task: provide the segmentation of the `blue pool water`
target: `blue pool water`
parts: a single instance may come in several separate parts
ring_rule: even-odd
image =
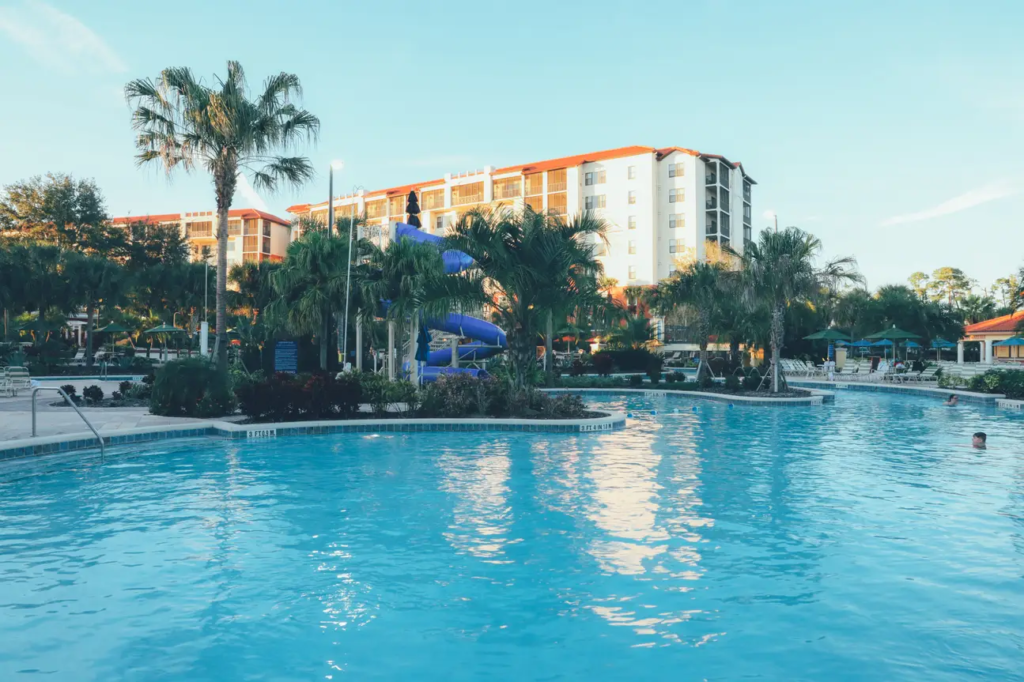
[[[450,433],[286,438],[258,443],[194,441],[88,462],[0,470],[0,680],[445,680],[901,680],[1024,679],[1024,416],[976,406],[942,407],[933,399],[842,392],[835,405],[813,408],[746,408],[673,399],[607,398],[596,402],[637,415],[623,431],[582,436]],[[965,447],[976,429],[990,433],[990,451]]]

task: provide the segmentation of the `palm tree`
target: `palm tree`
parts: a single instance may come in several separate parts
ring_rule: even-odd
[[[972,324],[996,317],[996,313],[997,305],[995,300],[988,296],[980,296],[975,294],[971,294],[960,300],[959,306],[967,323]]]
[[[94,359],[94,344],[93,333],[96,309],[101,302],[109,306],[116,306],[125,291],[126,278],[124,269],[116,263],[100,256],[88,255],[77,252],[69,252],[63,274],[69,281],[73,282],[79,297],[79,303],[84,303],[86,310],[86,367],[92,367]]]
[[[520,211],[505,210],[468,212],[458,221],[446,238],[444,248],[462,251],[475,261],[474,272],[487,284],[478,303],[491,306],[498,324],[506,330],[515,389],[524,389],[529,368],[535,363],[537,338],[542,324],[548,327],[548,337],[553,336],[553,315],[563,315],[592,291],[596,292],[602,269],[594,254],[597,242],[604,239],[606,224],[588,213],[578,215],[567,221],[540,214],[527,207]]]
[[[312,178],[315,172],[306,157],[274,155],[279,148],[286,150],[303,140],[314,141],[319,131],[319,119],[289,101],[302,92],[298,76],[282,73],[269,77],[257,98],[251,99],[242,67],[238,62],[228,61],[226,79],[217,78],[216,88],[208,87],[187,68],[177,67],[167,68],[155,79],[134,80],[125,86],[125,97],[134,105],[133,126],[139,133],[136,140],[138,165],[153,162],[161,164],[168,174],[180,166],[188,173],[200,165],[213,176],[217,210],[216,356],[219,366],[227,368],[227,270],[228,211],[233,201],[239,174],[249,171],[254,188],[274,191],[282,182],[298,186]]]
[[[861,277],[853,269],[857,262],[851,257],[829,260],[820,268],[815,266],[814,260],[821,250],[821,241],[794,226],[775,232],[766,230],[761,232],[758,240],[746,243],[743,254],[732,253],[740,259],[745,287],[743,291],[749,300],[759,302],[767,306],[771,313],[770,338],[772,357],[772,392],[780,391],[779,361],[784,335],[784,317],[787,306],[812,300],[820,296],[823,290],[837,287],[840,283],[861,281]]]
[[[348,234],[333,236],[324,230],[305,234],[289,246],[286,259],[271,277],[276,298],[268,307],[268,315],[295,334],[308,334],[317,336],[320,368],[326,371],[328,364],[328,350],[331,340],[333,315],[343,310],[347,276]]]
[[[611,342],[629,349],[649,348],[656,340],[656,334],[650,319],[643,315],[627,314],[620,322],[620,326],[616,327],[608,336]]]
[[[698,371],[698,381],[705,375],[710,376],[710,368],[707,362],[707,349],[709,337],[720,320],[722,309],[724,270],[723,266],[718,262],[695,261],[660,284],[657,300],[659,306],[666,314],[686,307],[694,312],[696,320],[696,331],[699,348],[700,365]]]

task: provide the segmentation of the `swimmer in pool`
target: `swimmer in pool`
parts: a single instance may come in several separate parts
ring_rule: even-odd
[[[957,395],[951,394],[948,399],[944,404],[946,406],[957,406],[959,400]]]
[[[976,449],[987,449],[987,434],[983,432],[975,432],[972,437],[972,447]]]

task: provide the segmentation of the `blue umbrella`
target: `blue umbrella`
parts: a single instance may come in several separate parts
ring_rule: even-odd
[[[421,324],[417,340],[417,346],[415,356],[416,361],[421,362],[427,362],[429,358],[430,346],[431,337],[425,325]]]
[[[908,341],[905,345],[906,348],[921,348],[920,344],[917,343],[913,341]]]
[[[879,341],[877,341],[870,345],[878,347],[885,346],[893,346],[893,342],[890,340],[884,339]]]
[[[864,348],[869,347],[873,345],[873,342],[863,339],[850,344],[853,347]]]
[[[1024,337],[1017,336],[993,343],[994,346],[1003,346],[1007,347],[1018,346],[1024,346]]]
[[[933,349],[940,349],[951,348],[956,347],[957,344],[954,343],[941,338],[936,338],[931,341],[930,347]]]

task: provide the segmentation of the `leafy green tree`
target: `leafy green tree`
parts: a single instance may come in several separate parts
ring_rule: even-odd
[[[137,132],[138,164],[154,162],[163,166],[168,173],[179,167],[189,172],[199,166],[211,174],[214,182],[217,213],[216,357],[222,370],[227,364],[227,277],[228,211],[233,201],[239,173],[250,172],[254,188],[273,191],[283,183],[299,186],[314,176],[312,165],[306,157],[276,155],[277,150],[288,149],[303,140],[315,140],[319,131],[319,120],[308,112],[295,106],[290,100],[301,93],[300,81],[296,75],[281,73],[268,78],[259,94],[252,100],[242,67],[238,62],[228,61],[226,78],[217,80],[216,87],[209,87],[186,68],[167,68],[155,79],[139,79],[125,85],[125,97],[134,104],[133,125]]]
[[[1021,297],[1024,292],[1021,285],[1022,280],[1024,280],[1024,267],[1022,267],[1022,271],[1020,276],[1014,274],[996,279],[993,284],[993,290],[992,295],[998,298],[999,304],[1002,308],[1007,308],[1012,312],[1024,304]]]
[[[856,264],[853,258],[842,258],[831,260],[819,267],[814,263],[821,250],[821,241],[796,227],[788,227],[777,232],[765,230],[760,233],[758,240],[747,242],[743,255],[735,254],[741,261],[747,298],[766,306],[771,312],[770,337],[773,376],[772,392],[780,392],[779,361],[784,335],[784,317],[787,306],[812,301],[821,296],[823,290],[833,289],[846,282],[855,282],[861,279],[854,269]]]
[[[920,298],[927,298],[929,290],[930,278],[926,273],[919,271],[911,274],[907,281]]]
[[[87,241],[90,234],[102,228],[108,219],[102,196],[93,180],[76,180],[70,175],[50,173],[6,186],[0,202],[0,231],[16,232],[25,237],[53,243],[65,247],[77,248]]]
[[[968,294],[976,282],[967,276],[960,268],[944,267],[936,270],[932,274],[927,286],[932,301],[944,301],[951,307],[958,304],[960,300]]]
[[[2,240],[0,244],[0,306],[3,312],[3,340],[9,340],[11,331],[11,320],[29,309],[31,297],[30,291],[33,277],[29,262],[29,249],[27,245],[10,240]]]
[[[478,291],[479,304],[491,306],[497,322],[507,333],[513,384],[517,390],[525,387],[529,371],[535,363],[536,343],[540,329],[574,297],[591,288],[590,284],[579,285],[588,279],[598,282],[602,269],[595,255],[596,247],[606,231],[605,223],[586,212],[565,221],[553,216],[542,215],[527,207],[520,211],[505,210],[468,212],[458,221],[445,240],[445,248],[464,252],[474,260],[472,272],[487,284]],[[569,280],[561,279],[566,272],[572,275]],[[468,280],[467,276],[445,279]]]
[[[659,284],[659,305],[666,314],[684,307],[693,311],[696,321],[695,325],[700,358],[699,379],[705,374],[710,375],[710,369],[707,362],[707,350],[709,339],[716,325],[720,325],[722,320],[722,301],[724,297],[724,269],[721,264],[702,261],[694,261],[668,279]]]

